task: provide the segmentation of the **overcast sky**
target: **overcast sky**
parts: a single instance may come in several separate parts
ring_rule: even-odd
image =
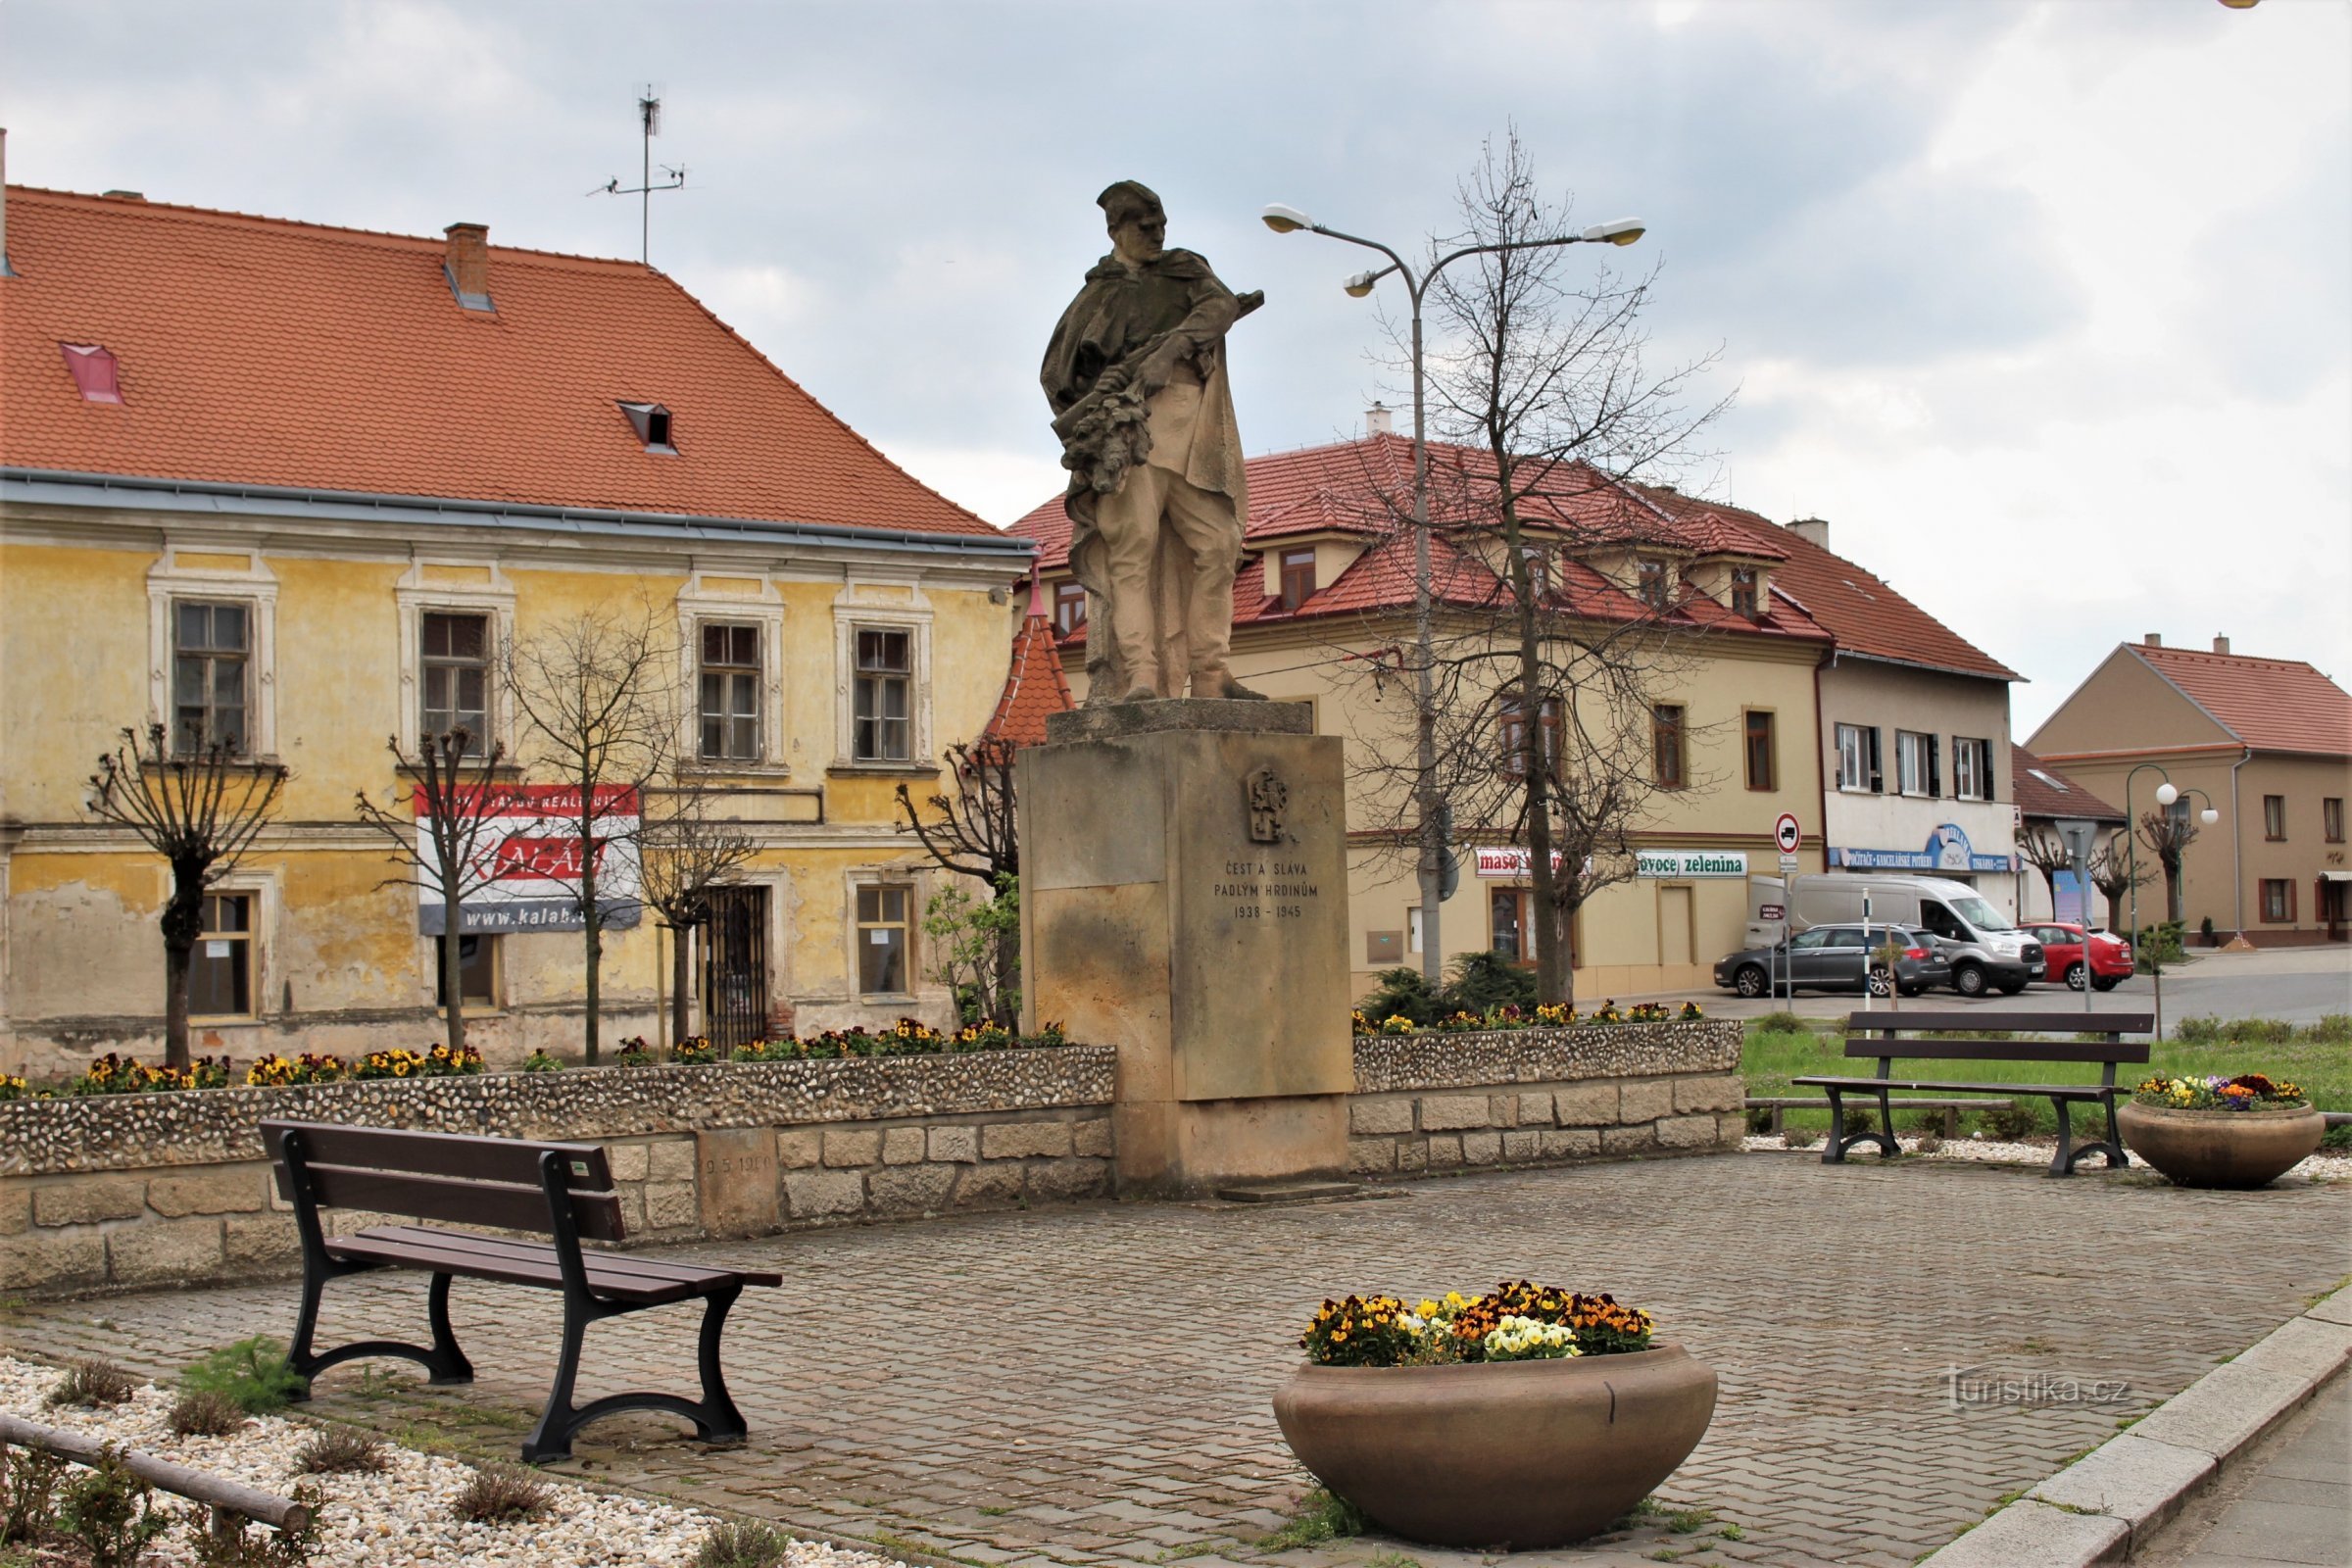
[[[1827,516],[1834,543],[2029,678],[2014,697],[2021,740],[2114,643],[2151,631],[2352,672],[2352,5],[2346,1],[2001,0],[1555,0],[1543,4],[661,3],[0,0],[0,100],[12,180],[417,234],[476,220],[501,243],[619,257],[638,254],[638,200],[583,195],[614,174],[638,183],[637,87],[657,82],[665,106],[655,159],[688,168],[687,189],[654,197],[652,258],[906,468],[996,522],[1009,522],[1061,485],[1035,369],[1054,319],[1104,244],[1094,193],[1119,176],[1154,185],[1170,210],[1170,242],[1205,253],[1229,285],[1269,295],[1235,338],[1236,402],[1252,453],[1348,436],[1384,386],[1376,307],[1340,292],[1360,252],[1256,221],[1271,200],[1403,247],[1448,224],[1456,177],[1514,120],[1545,182],[1587,220],[1639,214],[1649,237],[1611,259],[1663,265],[1651,321],[1662,356],[1723,353],[1708,392],[1739,391],[1700,487],[1775,517]]]

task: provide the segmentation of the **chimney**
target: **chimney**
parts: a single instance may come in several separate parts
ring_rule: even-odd
[[[2143,646],[2151,648],[2159,648],[2163,646],[2161,634],[2152,632],[2144,635],[2143,640]]]
[[[1376,401],[1366,413],[1366,430],[1369,437],[1395,434],[1393,412],[1383,403]]]
[[[1824,550],[1829,550],[1829,523],[1824,519],[1816,517],[1793,519],[1787,525],[1789,532]]]
[[[461,222],[446,227],[445,274],[452,292],[466,310],[494,313],[488,286],[487,224]]]
[[[2217,634],[2213,640],[2213,652],[2218,655],[2227,656],[2230,655],[2230,638],[2226,635]]]

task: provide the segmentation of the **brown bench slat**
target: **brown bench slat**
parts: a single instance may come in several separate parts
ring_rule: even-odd
[[[687,1282],[702,1286],[736,1280],[748,1285],[781,1286],[781,1273],[672,1262],[620,1253],[583,1253],[583,1263],[592,1270],[614,1276],[631,1275],[658,1282]],[[377,1238],[413,1239],[456,1250],[480,1250],[488,1256],[516,1248],[537,1249],[545,1244],[515,1242],[509,1239],[414,1226],[378,1226],[357,1234]]]
[[[2036,1098],[2061,1097],[2074,1100],[2096,1101],[2123,1090],[2095,1085],[2064,1085],[2010,1083],[1990,1084],[1869,1077],[1804,1077],[1790,1080],[1792,1084],[1873,1092],[1881,1090],[1924,1091],[1942,1093],[1982,1092],[1987,1094],[2014,1094]]]
[[[344,1259],[362,1259],[427,1271],[558,1290],[564,1285],[553,1244],[510,1243],[515,1250],[500,1254],[469,1248],[449,1248],[410,1238],[388,1237],[363,1231],[351,1237],[331,1239],[324,1244],[329,1254]],[[687,1280],[656,1281],[639,1276],[601,1274],[593,1260],[583,1259],[589,1287],[598,1296],[644,1305],[668,1303],[712,1293]],[[731,1283],[731,1277],[712,1284]]]
[[[614,1186],[604,1147],[585,1143],[527,1143],[505,1138],[266,1119],[260,1127],[270,1158],[277,1157],[281,1133],[290,1128],[302,1132],[306,1158],[316,1162],[539,1187],[541,1151],[560,1151],[568,1164],[568,1185],[576,1191],[609,1192]]]
[[[1848,1015],[1848,1032],[1879,1027],[1907,1034],[1916,1031],[1976,1031],[1997,1027],[2021,1032],[2072,1034],[2088,1031],[2108,1031],[2124,1034],[2146,1034],[2152,1031],[2153,1017],[2147,1012],[2082,1011],[2019,1012],[1972,1010],[1918,1010],[1908,1007]]]
[[[320,1163],[307,1165],[318,1200],[322,1207],[367,1210],[552,1235],[552,1219],[545,1191],[542,1187]],[[598,1241],[619,1241],[624,1235],[620,1202],[615,1194],[571,1191],[572,1213],[581,1236]],[[290,1200],[293,1196],[290,1175],[281,1163],[274,1167],[279,1194]]]
[[[1925,1040],[1904,1036],[1848,1036],[1844,1053],[1847,1057],[1887,1057],[1954,1060],[2120,1062],[2144,1063],[2151,1057],[2148,1044],[2033,1040]]]

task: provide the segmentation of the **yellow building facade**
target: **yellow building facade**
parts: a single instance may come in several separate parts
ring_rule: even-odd
[[[419,893],[354,802],[406,797],[388,741],[410,754],[458,708],[505,747],[513,782],[553,782],[506,680],[503,651],[589,614],[651,618],[674,666],[679,766],[758,847],[694,964],[697,1018],[763,1032],[954,1017],[918,929],[935,872],[898,822],[897,786],[932,794],[945,748],[977,737],[1000,693],[1031,553],[891,466],[667,280],[639,266],[476,248],[457,229],[442,243],[12,189],[0,587],[0,1069],[47,1076],[107,1051],[159,1052],[166,1002],[160,914],[171,872],[144,843],[91,816],[89,778],[123,727],[177,726],[194,683],[234,719],[242,755],[291,770],[271,824],[211,896],[197,956],[193,1050],[244,1061],[265,1052],[361,1052],[438,1038],[437,939],[422,930]],[[578,930],[510,930],[464,937],[469,1037],[496,1065],[581,1053],[584,958]],[[279,299],[327,276],[381,315],[379,342],[313,351],[312,324],[213,297],[215,274],[172,262],[193,246]],[[606,936],[602,1046],[662,1033],[668,935],[649,918]],[[207,377],[278,354],[277,391],[216,410]],[[150,252],[158,298],[112,293],[86,252]],[[422,442],[394,402],[478,411]],[[68,349],[98,349],[114,364],[114,401],[94,397]]]

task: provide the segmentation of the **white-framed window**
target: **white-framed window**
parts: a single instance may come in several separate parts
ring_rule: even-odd
[[[217,551],[173,543],[147,575],[150,617],[150,714],[169,730],[169,743],[175,752],[188,752],[207,740],[222,740],[241,757],[274,760],[278,748],[274,679],[276,581],[256,551]]]
[[[1953,774],[1954,795],[1960,800],[1988,801],[1993,798],[1994,786],[1991,746],[1987,740],[1954,736]]]
[[[837,768],[910,770],[932,766],[935,757],[932,735],[931,612],[915,591],[898,603],[875,603],[855,585],[835,604],[836,653]]]
[[[858,996],[865,1000],[909,1000],[915,995],[919,975],[917,942],[922,895],[921,884],[912,868],[882,868],[851,876],[849,923],[853,951],[850,956],[850,979]]]
[[[203,898],[202,924],[189,971],[189,1012],[195,1017],[250,1017],[256,1015],[259,986],[257,952],[260,895],[254,891],[225,891],[209,892]]]
[[[684,685],[688,696],[686,733],[680,737],[681,756],[705,767],[727,771],[787,772],[790,731],[784,703],[785,610],[778,589],[763,576],[697,572],[677,596]]]
[[[1941,795],[1938,774],[1938,738],[1931,734],[1897,730],[1896,737],[1898,793],[1906,796],[1935,797]]]
[[[1835,726],[1838,753],[1838,788],[1843,793],[1879,793],[1883,791],[1880,735],[1878,727],[1838,723]]]
[[[207,889],[201,912],[202,924],[191,961],[189,1001],[191,1017],[231,1021],[253,1019],[273,1013],[270,945],[278,910],[279,883],[275,871],[238,870]]]
[[[416,562],[395,587],[400,669],[398,739],[403,755],[416,756],[427,738],[462,724],[474,736],[476,752],[496,743],[514,751],[512,708],[501,689],[500,665],[514,636],[515,592],[496,563]]]

